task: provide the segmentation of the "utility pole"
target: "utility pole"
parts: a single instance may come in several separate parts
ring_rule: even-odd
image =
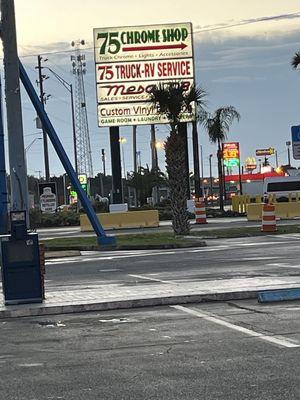
[[[101,149],[102,159],[103,169],[103,173],[104,177],[106,176],[106,172],[105,157],[105,149]]]
[[[43,126],[42,125],[43,139],[44,154],[45,176],[46,182],[50,182],[49,158],[48,149],[48,143],[47,134]],[[44,90],[43,87],[43,82],[46,78],[46,76],[42,74],[42,62],[43,58],[39,55],[38,56],[38,66],[35,68],[39,70],[38,71],[39,80],[37,82],[39,86],[40,92],[40,99],[43,109],[46,101]],[[47,62],[47,59],[43,60]]]
[[[28,211],[28,186],[24,147],[23,129],[21,103],[20,90],[19,67],[19,63],[17,51],[17,46],[14,5],[14,1],[10,0],[1,0],[1,34],[3,43],[4,59],[5,83],[6,106],[7,112],[8,145],[9,153],[10,172],[11,194],[11,209],[20,211],[25,209],[27,216],[27,225],[29,224]]]
[[[158,168],[158,160],[156,144],[155,125],[152,124],[151,127],[151,158],[152,162],[151,167],[152,170],[157,170]]]
[[[195,192],[195,196],[197,199],[203,196],[202,189],[201,191],[200,177],[199,156],[199,146],[198,139],[197,122],[193,120],[192,125],[192,133],[193,153],[194,173]]]
[[[136,174],[137,170],[137,154],[136,139],[137,127],[135,124],[133,127],[133,159],[133,170]]]

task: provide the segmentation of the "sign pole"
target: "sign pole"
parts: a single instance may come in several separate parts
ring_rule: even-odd
[[[120,144],[119,127],[115,126],[109,128],[110,134],[110,142],[111,156],[112,178],[112,204],[118,204],[122,203],[123,199],[122,183],[121,166]]]
[[[241,166],[239,162],[239,181],[240,191],[240,195],[241,195],[243,194],[242,189],[242,181],[241,170]]]

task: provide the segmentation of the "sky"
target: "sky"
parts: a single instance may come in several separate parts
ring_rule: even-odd
[[[247,2],[236,0],[197,0],[184,0],[153,0],[149,2],[133,0],[115,0],[108,2],[97,0],[51,0],[15,0],[18,47],[20,57],[33,83],[37,80],[37,55],[41,54],[48,59],[44,64],[55,71],[67,81],[74,84],[74,78],[71,72],[70,56],[72,52],[71,41],[81,39],[86,40],[85,53],[87,61],[87,72],[85,80],[89,126],[94,170],[95,174],[102,171],[101,148],[106,149],[106,171],[111,172],[108,128],[99,128],[97,124],[95,79],[93,51],[93,28],[192,22],[194,33],[194,53],[197,84],[207,91],[207,110],[211,112],[221,106],[233,105],[239,112],[242,119],[231,127],[227,140],[240,142],[242,160],[255,155],[256,148],[275,147],[281,164],[287,163],[286,141],[290,140],[290,126],[300,124],[300,74],[292,70],[290,64],[292,56],[300,49],[300,0],[254,0]],[[73,161],[72,140],[72,131],[69,93],[49,74],[50,78],[45,81],[45,92],[51,95],[46,105],[46,109],[69,156]],[[25,146],[29,146],[36,138],[41,136],[35,126],[35,113],[26,94],[22,93]],[[42,140],[37,139],[26,151],[28,174],[44,175]],[[150,164],[150,126],[139,126],[137,133],[137,150],[141,152],[142,165]],[[214,153],[213,166],[216,174],[216,147],[209,142],[206,132],[200,127],[199,138],[202,148],[205,177],[209,172],[208,155]],[[119,134],[128,140],[124,145],[125,167],[128,172],[133,169],[131,127],[123,127]],[[64,172],[59,160],[50,144],[50,175],[58,175]],[[169,125],[157,125],[157,138],[163,141],[169,133]],[[164,170],[164,151],[159,150],[159,166]],[[190,166],[192,171],[191,133],[189,130]],[[295,166],[300,166],[299,162],[294,162]]]

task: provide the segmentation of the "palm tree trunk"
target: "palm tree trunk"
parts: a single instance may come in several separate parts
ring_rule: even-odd
[[[184,140],[175,130],[173,126],[170,136],[167,138],[165,147],[166,155],[166,169],[169,177],[170,193],[172,216],[172,224],[175,235],[184,235],[188,234],[190,230],[190,226],[187,209],[187,191],[186,168],[184,148]]]
[[[222,158],[222,152],[221,143],[219,139],[218,140],[218,152],[217,156],[218,160],[218,169],[219,187],[219,199],[220,211],[224,211],[224,202],[223,197],[224,193],[223,188],[223,177]]]

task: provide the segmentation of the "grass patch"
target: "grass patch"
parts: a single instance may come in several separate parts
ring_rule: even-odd
[[[261,232],[260,227],[240,227],[224,229],[215,229],[202,231],[196,230],[191,231],[190,235],[205,238],[210,238],[214,237],[221,238],[228,238],[258,236],[266,236],[270,234],[279,234],[277,235],[283,234],[300,233],[300,226],[296,225],[280,225],[276,227],[278,228],[277,232],[273,232],[269,233]]]
[[[175,236],[171,233],[152,233],[147,234],[138,234],[122,235],[117,237],[117,246],[141,246],[170,245],[176,245],[180,246],[187,245],[191,243],[191,239],[186,239],[182,237]],[[97,247],[97,242],[96,237],[74,237],[70,238],[62,238],[56,239],[42,240],[41,243],[44,243],[46,247],[46,250],[71,249],[75,249],[85,247]],[[197,239],[195,236],[195,242]]]
[[[190,246],[204,239],[215,238],[228,238],[262,236],[270,235],[260,231],[260,227],[238,227],[240,228],[216,229],[202,231],[200,230],[192,230],[189,235],[195,238],[195,241],[190,238],[179,237],[167,232],[155,233],[121,235],[117,237],[117,246],[124,247],[137,246],[149,246],[150,249],[153,246],[163,246],[186,247]],[[97,249],[97,242],[96,237],[92,237],[76,237],[41,240],[41,243],[44,243],[47,251],[56,250],[72,250]],[[296,225],[278,225],[278,232],[273,232],[270,234],[283,234],[300,233],[300,226]]]

